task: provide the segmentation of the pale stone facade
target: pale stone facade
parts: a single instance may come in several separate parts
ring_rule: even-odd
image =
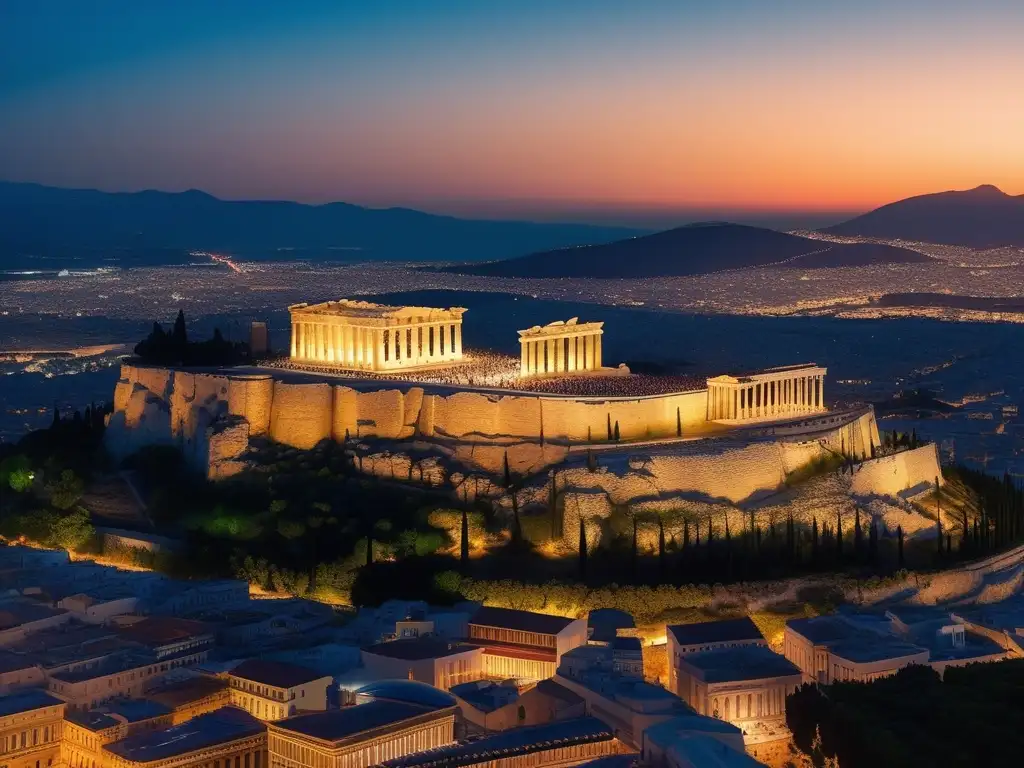
[[[568,374],[602,369],[602,346],[603,322],[579,323],[578,318],[573,317],[566,322],[560,321],[519,331],[521,350],[521,375],[525,377],[555,374]]]
[[[296,362],[350,369],[374,371],[406,370],[453,363],[462,360],[462,314],[467,310],[455,307],[446,309],[410,306],[396,307],[355,300],[344,299],[314,305],[300,304],[290,306],[291,324],[291,359]]]
[[[823,388],[826,369],[812,364],[780,367],[746,375],[724,375],[708,379],[707,415],[708,421],[722,421],[738,423],[794,417],[825,410]]]

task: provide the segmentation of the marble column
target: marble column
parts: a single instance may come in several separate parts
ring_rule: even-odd
[[[594,369],[596,370],[602,367],[602,334],[595,334],[594,337],[596,342],[595,347],[595,354]]]
[[[521,339],[521,367],[520,372],[522,376],[529,375],[529,342]]]
[[[574,335],[574,336],[569,337],[568,344],[568,358],[566,368],[567,371],[572,372],[576,371],[576,343],[579,337]]]
[[[461,359],[463,350],[462,349],[462,341],[461,322],[456,324],[455,325],[455,343],[454,348],[456,357]]]

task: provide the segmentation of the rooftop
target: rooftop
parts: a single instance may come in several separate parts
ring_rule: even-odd
[[[492,607],[481,607],[472,617],[468,623],[478,625],[496,627],[533,633],[554,635],[561,631],[571,624],[575,620],[563,617],[518,610]]]
[[[853,628],[841,619],[827,616],[813,618],[795,619],[788,622],[786,626],[813,644],[818,645],[836,642],[853,636],[856,632]]]
[[[16,599],[0,603],[0,631],[7,630],[27,624],[52,618],[69,612],[65,610],[54,608],[35,602],[24,601]]]
[[[313,314],[326,314],[367,319],[390,318],[410,318],[417,317],[430,318],[460,315],[468,310],[459,307],[439,308],[412,306],[394,306],[359,300],[341,299],[336,301],[329,301],[311,305],[303,303],[289,306],[289,311]]]
[[[198,716],[187,722],[170,728],[137,734],[105,746],[104,749],[126,760],[139,763],[147,763],[184,755],[202,749],[258,735],[266,729],[264,724],[243,710],[233,707],[224,707],[213,712]]]
[[[444,657],[476,650],[476,646],[459,643],[454,643],[428,637],[400,639],[369,646],[363,649],[366,653],[396,659],[413,661]]]
[[[72,684],[95,679],[122,672],[147,666],[154,663],[155,659],[149,653],[123,653],[103,659],[99,664],[51,673],[51,677],[60,681]]]
[[[390,768],[429,768],[433,766],[459,766],[487,762],[498,756],[505,759],[516,755],[557,748],[561,746],[611,740],[614,736],[612,730],[593,716],[533,726],[527,726],[510,729],[476,741],[417,753],[383,763]]]
[[[170,708],[154,701],[143,699],[125,699],[119,701],[111,702],[98,709],[83,711],[73,711],[66,714],[66,718],[93,731],[101,730],[118,724],[122,722],[134,723],[152,719],[170,714]]]
[[[119,634],[122,638],[151,647],[156,647],[186,640],[211,633],[211,628],[206,624],[202,622],[168,616],[151,616],[120,629]]]
[[[66,703],[42,690],[33,689],[11,694],[0,697],[0,717],[52,706],[62,705]]]
[[[744,618],[667,626],[667,630],[672,633],[679,645],[688,646],[727,642],[756,641],[766,642],[764,636],[754,623],[748,616]]]
[[[274,727],[312,737],[324,741],[333,742],[424,715],[436,709],[409,703],[396,701],[375,700],[362,704],[336,709],[297,715],[274,723]]]
[[[800,669],[782,656],[763,646],[750,645],[716,650],[711,650],[686,655],[681,661],[701,671],[704,680],[709,683],[716,683],[745,680],[753,680],[796,675],[801,675]]]
[[[928,649],[906,642],[893,639],[892,640],[872,636],[865,638],[852,638],[837,643],[830,648],[832,654],[843,659],[856,663],[869,663],[892,659],[899,659],[923,653],[928,654]]]
[[[200,675],[162,687],[146,694],[149,699],[172,709],[194,702],[227,690],[227,684],[221,679],[204,675]]]
[[[318,671],[303,666],[282,662],[257,659],[250,659],[233,668],[229,674],[234,677],[278,688],[290,688],[317,680],[323,677]]]

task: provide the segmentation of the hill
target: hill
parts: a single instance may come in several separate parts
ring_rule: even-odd
[[[805,268],[860,266],[867,264],[922,262],[932,261],[928,256],[902,248],[864,244],[839,244],[806,238],[762,228],[726,223],[690,225],[654,234],[603,244],[546,251],[508,260],[476,265],[450,267],[446,271],[478,275],[518,277],[550,277],[638,278],[705,274],[725,270],[765,266],[784,262],[786,266]]]
[[[474,260],[512,257],[542,249],[606,242],[637,233],[627,228],[503,221],[466,220],[398,208],[372,209],[344,203],[311,205],[282,201],[224,201],[196,189],[181,193],[152,191],[121,193],[55,188],[32,184],[0,182],[0,268],[24,253],[47,257],[68,257],[91,251],[128,250],[141,255],[142,263],[160,262],[166,250],[219,250],[246,255],[273,252],[273,258],[345,258],[430,260],[447,259]]]
[[[966,246],[981,249],[1011,245],[1024,246],[1024,195],[1012,196],[991,185],[984,185],[967,191],[950,191],[913,197],[889,204],[863,215],[825,230],[830,233],[850,236],[854,235]]]

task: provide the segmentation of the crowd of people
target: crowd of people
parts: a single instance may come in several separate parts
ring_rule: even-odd
[[[494,388],[583,397],[638,397],[701,389],[705,386],[704,380],[695,376],[669,375],[624,374],[614,370],[607,375],[594,374],[529,377],[521,377],[519,359],[509,355],[483,350],[466,351],[464,361],[432,369],[385,372],[349,370],[293,362],[287,358],[280,358],[267,364],[277,367],[323,373],[338,377],[361,379],[397,379],[445,386]]]

